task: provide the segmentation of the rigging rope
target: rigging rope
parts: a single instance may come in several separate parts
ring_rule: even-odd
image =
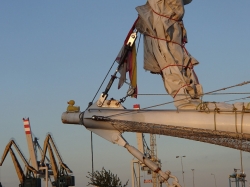
[[[93,103],[93,102],[101,88],[103,84],[111,70],[114,65],[114,64],[116,61],[116,59],[115,59],[107,73],[101,84],[96,93],[94,97],[95,98],[93,98],[91,103]]]
[[[92,100],[89,104],[88,107],[90,107],[94,101],[101,88],[110,72],[114,65],[116,61],[117,57],[116,57],[108,71],[102,82],[97,91]],[[93,134],[91,130],[91,155],[92,159],[91,157],[92,161],[92,173],[94,172],[93,155]],[[139,40],[137,47],[137,53],[138,51],[141,37],[141,33],[140,35]],[[82,112],[79,116],[81,119],[83,116]]]
[[[232,92],[228,93],[214,93],[206,94],[206,93],[202,95],[247,95],[249,94],[250,96],[250,92]],[[147,93],[143,94],[139,94],[137,95],[144,96],[162,96],[171,95],[167,93],[161,94],[150,93]],[[186,95],[184,94],[178,94],[181,95]]]
[[[212,93],[220,91],[225,90],[236,87],[245,85],[250,83],[250,81],[247,81],[243,82],[239,84],[234,85],[219,89],[213,91],[207,92],[201,95],[202,96],[209,94],[213,94]],[[175,101],[166,102],[161,104],[158,104],[147,107],[142,108],[143,110],[157,107],[169,104],[171,104],[177,101],[181,101],[186,99],[185,97],[184,99],[180,99]],[[121,114],[125,114],[133,112],[134,111],[128,111],[124,112],[121,112],[121,113],[108,116],[105,117],[111,117],[116,116]]]
[[[220,91],[225,90],[236,87],[245,85],[250,83],[250,81],[247,81],[234,85],[219,89],[213,91],[207,92],[201,95],[201,97],[205,95],[212,94],[212,93]],[[148,107],[142,109],[154,108],[152,107],[162,106],[162,105],[174,103],[176,101],[172,101],[170,102],[163,103],[161,104],[155,105]],[[175,100],[177,101],[181,101],[187,99],[185,98],[183,99]]]
[[[250,98],[250,96],[247,97],[236,99],[224,101],[224,102],[228,102],[232,101],[241,100],[245,99]]]

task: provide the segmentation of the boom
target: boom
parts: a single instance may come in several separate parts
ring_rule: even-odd
[[[59,187],[59,186],[61,187],[60,183],[63,183],[63,187],[74,186],[75,184],[74,176],[69,175],[69,173],[71,174],[73,173],[63,161],[56,146],[52,137],[49,133],[44,140],[43,153],[40,163],[44,163],[44,161],[46,157],[47,149],[49,152],[50,162],[54,178],[55,181],[53,182],[52,183],[53,186]],[[55,157],[53,151],[53,149],[56,153],[56,154],[59,164],[59,170],[58,168]]]
[[[36,174],[38,174],[38,171],[28,164],[27,160],[26,159],[15,142],[16,141],[12,140],[7,144],[1,159],[0,165],[1,167],[8,153],[9,152],[10,152],[15,169],[20,182],[20,185],[23,187],[41,187],[41,179],[35,177]],[[18,161],[14,152],[11,147],[13,144],[18,153],[24,163],[26,168],[27,168],[27,171],[26,176],[24,173]]]
[[[25,177],[24,173],[15,155],[15,154],[11,148],[9,148],[9,152],[10,152],[13,163],[16,170],[17,175],[21,184],[24,183]]]
[[[125,109],[118,101],[111,99],[113,100],[106,100],[100,108],[97,103],[95,103],[82,113],[72,113],[64,112],[62,115],[62,122],[68,124],[82,124],[89,130],[109,141],[125,147],[128,151],[151,169],[161,175],[163,181],[167,182],[168,178],[174,178],[176,183],[172,185],[179,186],[178,181],[170,172],[166,174],[154,163],[144,159],[146,159],[141,152],[128,144],[121,134],[124,132],[136,132],[158,134],[183,138],[210,143],[250,152],[250,110],[249,105],[242,104],[237,107],[239,108],[227,109],[219,108],[219,104],[215,105],[216,107],[203,110],[202,106],[199,110],[145,110],[141,109],[137,110],[129,109]]]
[[[60,155],[58,150],[51,135],[49,133],[44,141],[44,145],[43,150],[44,154],[41,160],[41,162],[44,162],[45,157],[48,145],[49,147],[50,145],[50,149],[48,149],[52,151],[50,143],[51,142],[53,148],[56,153],[57,158],[59,162],[59,164],[63,169],[69,173],[73,173],[72,172],[68,167],[63,161],[61,156]]]

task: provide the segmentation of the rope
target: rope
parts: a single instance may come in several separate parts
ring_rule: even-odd
[[[116,61],[116,59],[115,59],[107,73],[101,84],[96,93],[94,97],[95,98],[93,98],[91,103],[93,103],[93,102],[101,88],[103,84],[111,70],[114,65],[114,64]]]
[[[223,88],[208,92],[205,93],[200,96],[203,96],[209,94],[214,94],[212,93],[216,92],[229,89],[232,88],[245,85],[250,83],[250,81],[246,81],[248,82],[245,82],[231,86],[230,86]],[[177,101],[182,101],[186,99],[185,97],[184,99],[180,99],[175,101],[166,102],[161,104],[158,104],[147,107],[142,108],[140,109],[144,109],[143,110],[157,107],[169,104],[171,104]],[[126,112],[121,112],[121,113],[108,116],[106,117],[111,117],[116,116],[121,114],[125,114],[130,113],[135,111],[128,111]]]
[[[91,155],[92,159],[91,157],[92,161],[92,175],[94,172],[94,167],[93,154],[93,143],[92,130],[91,133]]]
[[[178,90],[173,97],[174,98],[175,98],[179,91],[183,88],[187,86],[189,86],[189,84],[184,84],[186,85],[181,86]],[[185,94],[184,93],[184,95],[185,95]]]
[[[216,119],[216,114],[219,113],[220,109],[217,107],[216,102],[211,102],[215,104],[214,115],[214,129],[216,132],[217,128]]]
[[[180,20],[174,19],[168,16],[161,14],[157,12],[151,7],[152,11],[156,14],[162,17],[164,17],[177,22],[181,22],[183,20]]]
[[[234,105],[233,103],[233,111],[235,114],[235,127],[236,133],[238,133],[237,122],[237,109]]]
[[[92,103],[89,103],[88,107],[91,106],[91,105],[94,101],[101,88],[110,72],[114,65],[117,59],[117,57],[116,57],[108,71],[102,82],[93,98],[91,102]],[[93,139],[92,130],[91,132],[91,149],[92,165],[92,174],[94,171],[93,156]],[[130,31],[131,32],[132,32],[132,28],[133,28],[133,31],[136,23],[139,18],[139,16],[134,23],[132,27]],[[83,116],[83,111],[79,116],[79,117],[81,120],[82,122],[83,120],[82,121]],[[139,47],[139,43],[138,42],[137,50],[138,52]],[[129,34],[126,39],[125,41],[129,40],[128,39],[128,36],[131,34]],[[140,34],[139,40],[140,42],[141,36]]]
[[[241,124],[241,134],[243,134],[244,133],[243,128],[243,118],[245,111],[245,106],[243,105],[242,109]],[[241,172],[243,173],[244,172],[243,165],[242,155],[242,151],[241,149],[240,151],[241,165]],[[241,148],[242,150],[242,135],[241,137]]]
[[[189,54],[186,48],[185,47],[185,43],[181,44],[177,42],[171,41],[166,39],[160,38],[147,34],[144,35],[150,37],[151,37],[151,38],[159,40],[166,41],[167,43],[171,43],[176,44],[182,47],[184,51],[185,51],[187,55]]]
[[[232,88],[245,85],[250,83],[250,81],[246,81],[232,86],[230,86],[216,90],[209,92],[205,93],[208,94],[220,91]]]
[[[231,92],[233,93],[218,93],[204,94],[205,95],[241,95],[250,94],[249,92],[237,92],[239,93],[235,92]],[[147,93],[143,94],[139,94],[137,95],[144,96],[162,96],[171,95],[167,93],[161,94],[150,93]],[[184,94],[179,94],[182,95],[186,95]],[[245,97],[247,98],[250,98],[250,96],[249,97]],[[241,98],[241,99],[245,99],[246,98]],[[228,101],[223,101],[226,102]]]
[[[177,42],[171,41],[166,39],[158,38],[154,36],[147,34],[145,34],[145,35],[158,40],[162,40],[168,42],[166,43],[171,43],[176,44],[182,47],[184,51],[185,51],[187,55],[189,54],[186,48],[185,47],[185,43],[187,43],[184,39],[182,44],[180,44]],[[175,21],[179,24],[181,25],[182,20],[180,20],[174,19],[168,16],[161,14],[157,12],[151,7],[152,11],[156,14],[161,17],[165,17],[165,18]]]
[[[197,104],[196,110],[205,111],[203,112],[210,113],[210,110],[208,106],[208,102],[204,102],[200,103],[198,106]]]
[[[250,96],[246,97],[237,99],[224,101],[225,102],[227,102],[239,100],[250,98]]]
[[[193,69],[193,66],[188,66],[187,68],[187,66],[175,64],[176,65],[169,65],[161,69],[162,71],[167,68],[170,67],[174,66],[186,68]]]
[[[245,106],[243,104],[242,110],[241,123],[241,132],[243,135],[244,132],[243,125],[243,121],[244,117],[243,119],[245,112]]]

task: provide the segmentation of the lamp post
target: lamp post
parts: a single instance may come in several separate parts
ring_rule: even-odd
[[[191,169],[193,173],[193,187],[195,187],[194,178],[194,169]]]
[[[187,157],[186,156],[176,156],[176,158],[179,158],[180,157],[181,159],[182,173],[183,181],[184,187],[185,187],[184,176],[183,166],[182,159],[183,157]]]
[[[212,173],[210,174],[214,176],[215,183],[215,187],[217,187],[215,174]]]

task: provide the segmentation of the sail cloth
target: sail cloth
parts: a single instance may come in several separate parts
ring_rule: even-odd
[[[188,53],[184,46],[187,41],[187,34],[182,19],[184,15],[184,5],[189,3],[193,0],[148,0],[146,4],[141,6],[135,7],[139,15],[139,19],[136,24],[136,29],[144,35],[144,68],[152,73],[160,74],[162,77],[166,91],[174,98],[175,106],[179,108],[195,108],[200,102],[199,95],[202,95],[202,87],[199,83],[194,71],[193,67],[200,63]]]
[[[135,43],[134,43],[131,49],[132,50],[129,50],[126,56],[125,61],[121,66],[119,70],[120,76],[118,84],[118,89],[120,89],[123,85],[126,80],[126,75],[127,71],[129,73],[130,85],[134,90],[134,93],[130,96],[133,98],[137,98],[138,91],[137,86],[137,69],[136,52],[136,48]],[[120,60],[124,54],[126,45],[128,41],[130,36],[133,32],[135,29],[135,25],[137,21],[137,19],[128,33],[123,45],[121,49],[116,58],[116,62],[120,64]]]

